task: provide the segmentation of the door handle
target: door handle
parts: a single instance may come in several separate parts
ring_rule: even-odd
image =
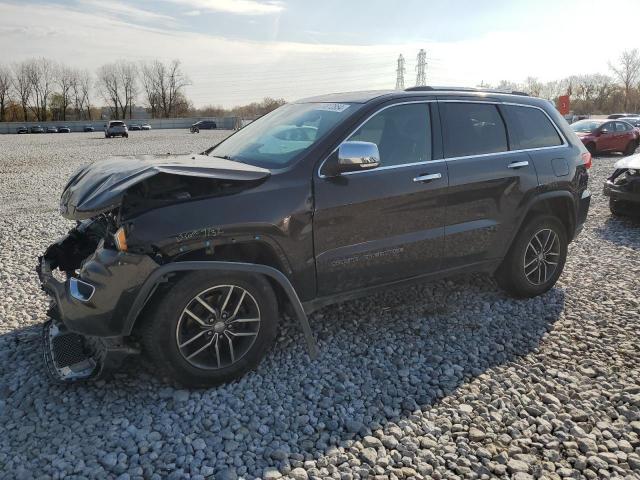
[[[508,165],[508,168],[512,168],[515,169],[528,166],[530,162],[526,161],[516,161],[518,162],[513,162]]]
[[[437,173],[433,174],[428,174],[420,175],[414,178],[413,181],[416,182],[425,182],[442,178],[442,174],[440,173]]]

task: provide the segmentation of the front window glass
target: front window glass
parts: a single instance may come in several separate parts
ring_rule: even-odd
[[[328,132],[359,109],[361,105],[345,103],[305,103],[301,104],[287,104],[277,109],[249,124],[208,152],[212,156],[234,160],[266,168],[281,168],[295,161],[301,154],[326,136]]]
[[[424,103],[401,105],[387,108],[374,116],[349,137],[348,141],[361,141],[375,143],[378,147],[382,166],[392,166],[431,160],[431,131],[429,106]]]
[[[576,132],[583,133],[589,133],[593,132],[599,128],[602,123],[603,122],[599,122],[591,120],[581,120],[570,125],[572,129]]]

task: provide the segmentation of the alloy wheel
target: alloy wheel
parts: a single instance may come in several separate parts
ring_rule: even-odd
[[[253,296],[245,289],[237,285],[220,285],[205,290],[199,293],[188,302],[181,315],[176,328],[176,342],[182,357],[193,366],[204,369],[219,369],[231,366],[247,354],[255,342],[260,330],[261,318],[258,304]]]
[[[540,285],[544,284],[552,278],[558,267],[558,263],[560,258],[560,240],[558,235],[551,229],[544,229],[537,232],[532,238],[525,249],[524,260],[524,270],[525,276],[530,283],[534,285]]]

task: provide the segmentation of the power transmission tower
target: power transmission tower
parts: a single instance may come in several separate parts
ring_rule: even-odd
[[[427,65],[426,58],[426,52],[423,48],[418,52],[416,70],[417,71],[416,82],[416,86],[426,86],[426,69]]]
[[[405,62],[405,60],[402,54],[400,54],[397,61],[397,73],[396,86],[396,90],[404,90],[405,87],[404,84]]]

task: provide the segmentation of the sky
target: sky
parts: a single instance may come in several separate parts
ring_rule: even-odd
[[[483,1],[377,0],[135,0],[24,0],[17,2],[0,0],[0,65],[35,57],[45,57],[94,72],[99,65],[122,58],[137,61],[180,59],[191,83],[186,92],[196,106],[245,104],[269,96],[290,100],[331,92],[395,88],[397,56],[402,53],[406,60],[405,87],[415,85],[416,56],[421,47],[427,51],[427,85],[475,86],[481,83],[497,84],[501,80],[521,82],[529,75],[545,81],[583,73],[609,73],[608,62],[616,60],[624,49],[640,47],[640,38],[636,33],[640,10],[640,0],[617,0],[613,5],[594,0]]]

